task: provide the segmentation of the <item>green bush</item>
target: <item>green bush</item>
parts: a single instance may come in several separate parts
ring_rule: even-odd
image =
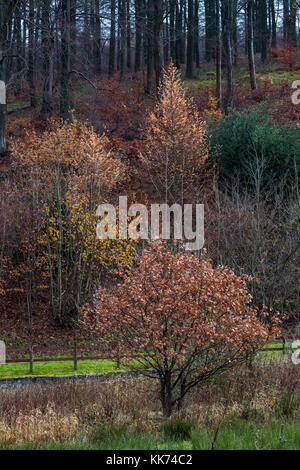
[[[284,179],[288,184],[295,181],[294,168],[294,157],[299,167],[300,149],[300,131],[289,125],[281,125],[271,121],[271,117],[262,110],[252,110],[240,112],[235,111],[227,117],[222,118],[220,122],[211,122],[209,126],[210,144],[211,153],[217,154],[219,165],[220,178],[234,178],[239,177],[243,182],[252,185],[259,174],[261,186],[266,188],[280,182]]]

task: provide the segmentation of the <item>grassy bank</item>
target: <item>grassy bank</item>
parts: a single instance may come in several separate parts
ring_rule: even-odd
[[[100,360],[78,360],[78,370],[74,371],[73,362],[69,360],[67,361],[43,361],[34,363],[34,370],[33,375],[29,373],[29,362],[19,363],[0,364],[0,379],[4,378],[26,376],[47,376],[73,374],[108,372],[112,372],[117,371],[116,361],[108,360],[104,359]],[[283,355],[281,351],[268,351],[264,352],[262,351],[258,353],[258,357],[262,359],[271,359],[275,357],[281,358]],[[278,342],[274,342],[267,345],[268,348],[278,348],[282,347],[282,343]],[[125,368],[121,366],[121,370]]]
[[[107,360],[82,360],[78,361],[78,367],[77,371],[74,371],[73,361],[60,361],[38,362],[34,363],[34,370],[33,374],[29,374],[29,363],[18,363],[0,364],[0,378],[4,378],[26,376],[47,376],[60,375],[105,372],[112,372],[118,370],[115,361]]]

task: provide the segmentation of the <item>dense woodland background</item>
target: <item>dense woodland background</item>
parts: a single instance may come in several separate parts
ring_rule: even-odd
[[[251,85],[251,89],[256,89],[254,54],[259,54],[259,60],[265,63],[270,55],[274,55],[274,49],[288,45],[290,50],[297,45],[297,36],[299,29],[298,3],[291,0],[239,0],[177,0],[135,0],[105,1],[99,0],[44,0],[2,0],[0,4],[1,16],[0,46],[2,59],[0,73],[1,78],[19,94],[27,86],[30,90],[30,103],[34,108],[41,101],[41,115],[57,112],[64,118],[70,118],[72,106],[70,88],[72,82],[80,77],[87,80],[102,74],[112,77],[117,71],[120,81],[141,72],[145,78],[145,92],[152,95],[162,76],[163,66],[171,60],[179,67],[185,66],[186,76],[192,79],[202,63],[215,61],[217,97],[227,111],[231,105],[233,92],[232,67],[238,64],[241,55],[248,55]],[[225,90],[221,90],[222,71],[226,82]]]
[[[90,301],[100,282],[111,284],[119,279],[116,267],[133,264],[143,246],[122,242],[101,243],[95,240],[95,209],[102,200],[116,202],[119,194],[127,194],[130,200],[147,204],[152,201],[205,203],[206,247],[214,263],[230,265],[237,274],[252,275],[250,289],[256,303],[278,309],[287,325],[295,325],[299,318],[300,235],[299,224],[299,107],[291,102],[292,83],[299,78],[299,6],[292,0],[134,0],[0,0],[0,79],[6,83],[7,105],[0,104],[0,307],[5,339],[18,337],[20,344],[46,341],[51,327],[65,331],[77,324],[81,307]],[[166,181],[165,170],[170,148],[174,159]]]

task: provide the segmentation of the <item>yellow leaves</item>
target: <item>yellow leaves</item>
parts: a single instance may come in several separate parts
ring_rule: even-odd
[[[24,289],[22,288],[12,288],[10,289],[6,289],[6,292],[19,293],[24,293]]]
[[[93,266],[95,271],[101,271],[102,268],[109,269],[114,269],[119,266],[128,266],[132,265],[134,258],[134,248],[135,242],[126,240],[98,240],[96,237],[96,211],[94,206],[88,198],[86,194],[75,192],[75,193],[68,191],[65,197],[64,212],[62,220],[60,220],[58,210],[50,210],[46,205],[43,223],[43,231],[44,235],[41,241],[43,246],[47,245],[49,240],[51,255],[47,254],[48,262],[57,263],[61,257],[63,264],[63,269],[68,269],[69,258],[70,256],[79,273],[86,269],[85,264]]]
[[[52,240],[53,241],[57,241],[59,237],[59,232],[58,230],[53,228],[54,227],[49,226],[49,233],[50,237]]]
[[[218,120],[222,115],[222,110],[218,108],[218,101],[216,95],[215,97],[211,91],[209,91],[209,98],[208,107],[209,108],[205,109],[204,114],[208,117],[213,119],[214,120]]]

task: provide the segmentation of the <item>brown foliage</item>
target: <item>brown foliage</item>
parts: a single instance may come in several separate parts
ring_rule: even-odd
[[[108,351],[116,356],[120,354],[129,360],[135,357],[142,368],[155,370],[159,375],[161,386],[161,399],[165,413],[170,414],[176,402],[180,407],[182,399],[192,386],[242,362],[263,342],[267,341],[269,334],[278,330],[274,327],[269,328],[258,320],[258,309],[251,304],[251,296],[247,290],[248,277],[235,275],[229,267],[223,266],[213,267],[209,259],[204,256],[199,260],[194,256],[182,251],[173,255],[163,241],[153,241],[144,251],[136,268],[112,291],[100,288],[95,298],[94,310],[84,312],[84,325],[99,333]],[[263,317],[266,313],[265,306],[259,314]],[[180,392],[176,391],[176,386],[180,384]]]
[[[145,136],[144,149],[141,154],[141,158],[147,169],[154,189],[159,199],[167,203],[172,201],[181,202],[194,200],[201,189],[201,183],[205,182],[206,190],[211,184],[206,173],[207,169],[208,151],[205,133],[205,125],[192,101],[186,98],[177,69],[171,64],[165,71],[164,81],[161,85],[159,92],[159,100],[154,111],[149,114],[145,130]]]
[[[292,71],[298,68],[296,67],[299,56],[299,55],[297,47],[296,47],[291,44],[287,44],[282,47],[282,48],[278,49],[270,47],[269,48],[269,52],[271,56],[272,57],[276,58],[277,61],[283,63],[287,68],[287,70]]]
[[[13,154],[13,161],[14,167],[26,171],[31,170],[38,177],[42,177],[46,184],[49,184],[49,180],[55,178],[58,172],[70,178],[78,178],[92,179],[97,182],[101,177],[101,190],[112,191],[124,176],[124,170],[122,165],[118,159],[114,158],[109,147],[109,141],[104,135],[100,136],[89,126],[78,122],[68,123],[58,123],[54,121],[53,128],[40,134],[33,130],[29,133],[24,141],[16,140],[12,148]]]

